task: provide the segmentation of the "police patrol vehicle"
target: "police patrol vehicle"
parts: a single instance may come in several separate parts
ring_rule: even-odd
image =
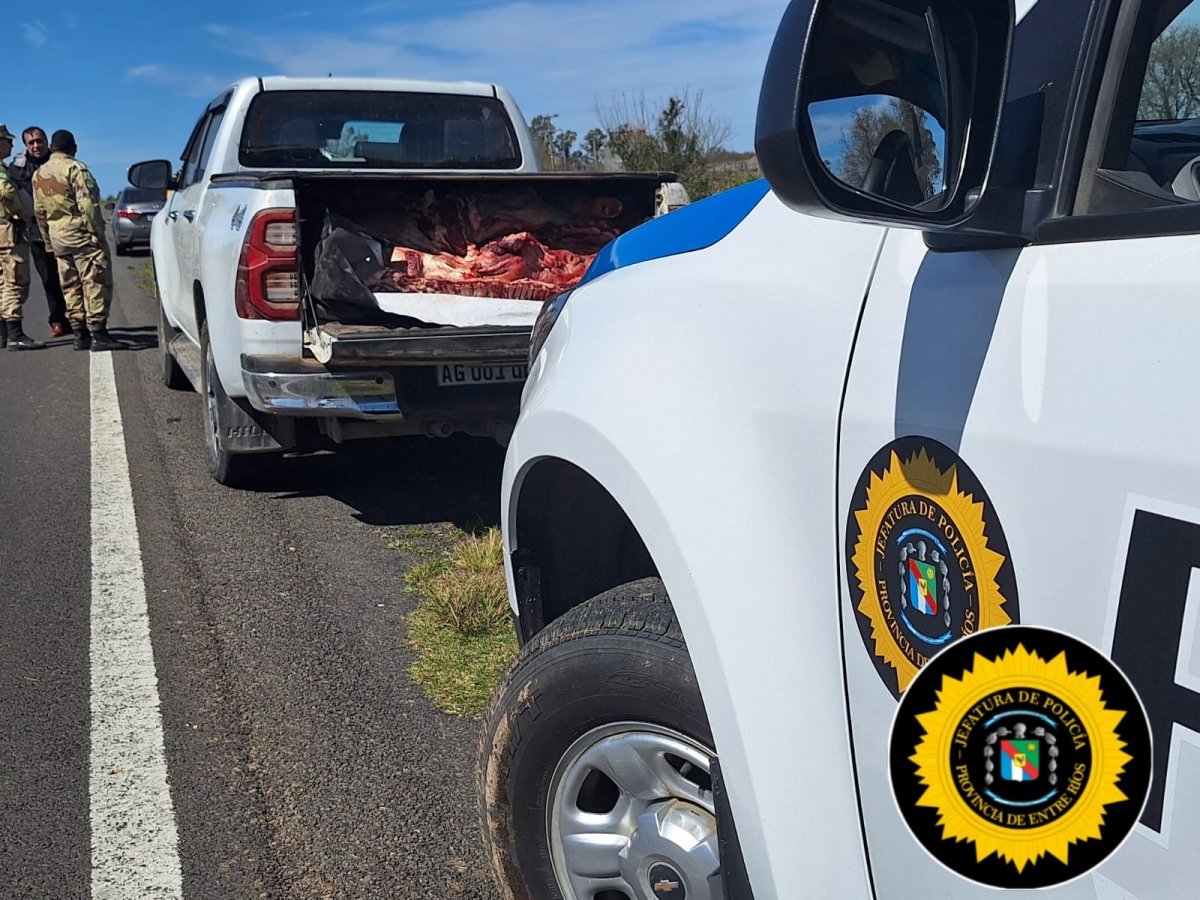
[[[1200,51],[1200,2],[1146,0],[793,0],[765,68],[756,145],[765,178],[624,234],[597,261],[579,288],[546,304],[534,331],[532,367],[505,467],[502,499],[511,597],[524,649],[492,701],[480,749],[483,826],[498,879],[509,897],[645,900],[649,898],[976,897],[1033,887],[1057,898],[1194,898],[1200,876],[1200,404],[1200,99],[1181,78]]]

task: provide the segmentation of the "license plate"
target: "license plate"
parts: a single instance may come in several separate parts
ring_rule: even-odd
[[[521,382],[527,378],[528,366],[524,364],[491,365],[464,363],[444,364],[438,366],[438,386],[482,385],[509,382]]]

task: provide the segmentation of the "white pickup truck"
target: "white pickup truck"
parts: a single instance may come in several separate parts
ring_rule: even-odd
[[[540,173],[531,132],[508,91],[491,84],[279,77],[242,79],[207,104],[186,145],[179,172],[165,159],[132,165],[130,183],[172,192],[152,226],[151,249],[161,309],[160,338],[164,383],[175,390],[195,386],[203,395],[208,469],[221,484],[245,483],[256,470],[247,467],[250,455],[316,448],[365,437],[463,432],[505,440],[516,417],[532,323],[543,301],[578,282],[594,254],[611,239],[654,215],[674,177],[653,173]]]

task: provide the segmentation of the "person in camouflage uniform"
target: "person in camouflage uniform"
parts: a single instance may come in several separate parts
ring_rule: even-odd
[[[66,306],[60,283],[57,266],[52,253],[47,249],[44,239],[34,223],[32,193],[32,178],[37,169],[49,159],[50,154],[48,134],[39,126],[29,126],[20,133],[25,149],[17,154],[8,167],[8,173],[17,186],[26,210],[30,231],[29,235],[32,265],[43,287],[48,309],[49,334],[51,338],[70,334],[70,325],[66,315]]]
[[[45,345],[26,336],[22,329],[23,305],[29,294],[29,244],[26,233],[25,213],[17,188],[4,167],[0,165],[0,320],[0,346],[7,346],[8,350],[36,349]],[[12,151],[14,137],[4,124],[0,124],[0,158],[7,158]]]
[[[77,148],[73,133],[57,129],[50,138],[51,157],[35,173],[33,179],[35,217],[42,234],[55,254],[74,339],[74,349],[100,351],[122,349],[126,346],[108,335],[107,326],[112,296],[112,265],[105,234],[101,200],[95,180],[85,165],[74,158]]]

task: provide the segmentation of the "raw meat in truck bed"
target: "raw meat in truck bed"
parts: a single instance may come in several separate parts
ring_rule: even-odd
[[[612,223],[625,207],[614,197],[581,197],[550,204],[533,190],[499,193],[467,193],[455,190],[439,194],[430,188],[397,211],[397,224],[387,227],[383,236],[394,245],[389,264],[366,285],[374,292],[414,292],[542,300],[575,286],[601,248],[621,233]]]
[[[544,300],[573,286],[580,280],[595,254],[580,254],[564,249],[550,249],[530,232],[518,232],[488,243],[481,247],[471,246],[462,254],[426,252],[397,246],[392,252],[390,264],[372,279],[367,287],[379,293],[394,291]]]

